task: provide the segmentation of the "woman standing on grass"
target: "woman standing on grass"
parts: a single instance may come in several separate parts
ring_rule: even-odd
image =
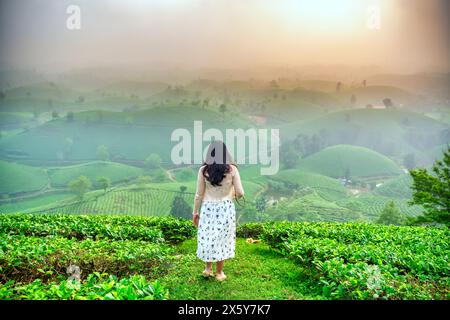
[[[235,257],[236,225],[236,220],[235,207],[232,199],[244,196],[244,191],[242,186],[238,169],[232,162],[231,157],[225,145],[222,141],[214,141],[209,146],[205,162],[199,170],[197,181],[197,188],[194,201],[193,222],[198,229],[197,250],[197,257],[206,262],[206,267],[202,274],[206,277],[213,276],[212,263],[217,261],[216,275],[216,279],[220,281],[225,280],[226,276],[223,272],[224,260]],[[198,213],[201,203],[201,213]]]

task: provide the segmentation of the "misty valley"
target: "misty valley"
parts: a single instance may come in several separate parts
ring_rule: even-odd
[[[269,81],[236,80],[232,81],[200,79],[177,85],[155,81],[139,82],[119,79],[106,85],[101,82],[89,89],[78,89],[83,80],[68,73],[60,82],[53,80],[22,84],[7,84],[1,95],[1,206],[1,212],[58,212],[96,214],[123,214],[157,216],[176,214],[189,218],[198,164],[174,164],[170,155],[177,142],[170,139],[173,131],[182,128],[195,137],[194,121],[202,121],[204,133],[209,129],[245,131],[277,128],[280,132],[279,171],[274,175],[260,175],[261,164],[238,163],[248,192],[248,204],[239,209],[239,221],[287,220],[294,221],[356,221],[375,222],[385,207],[392,202],[404,218],[420,216],[423,208],[408,203],[411,199],[411,179],[407,171],[417,167],[430,168],[434,161],[441,158],[450,139],[450,115],[448,91],[429,92],[428,82],[438,82],[443,89],[449,84],[449,76],[417,74],[414,79],[417,84],[411,88],[411,81],[391,83],[398,77],[386,77],[384,85],[377,74],[354,85],[341,81],[279,78]],[[81,176],[86,182],[85,188],[76,187]],[[248,153],[251,146],[247,138],[244,148]],[[181,210],[174,206],[182,200]]]

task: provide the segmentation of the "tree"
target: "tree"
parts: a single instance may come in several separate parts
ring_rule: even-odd
[[[107,188],[109,188],[111,184],[111,180],[107,177],[102,176],[102,177],[97,178],[97,183],[98,187],[104,190],[104,193],[106,193]]]
[[[412,187],[413,193],[413,197],[409,204],[420,205],[424,207],[425,213],[423,216],[418,217],[417,222],[435,222],[444,224],[450,227],[450,147],[447,147],[442,160],[436,160],[433,166],[431,175],[425,168],[414,169],[410,171],[413,181]]]
[[[415,154],[414,153],[410,153],[406,155],[405,154],[403,161],[405,167],[409,170],[411,170],[415,168],[416,166]]]
[[[255,199],[255,207],[258,212],[264,212],[266,208],[267,204],[267,200],[264,196],[260,196]]]
[[[150,183],[151,180],[149,176],[139,176],[136,183],[139,189],[140,188],[144,188],[146,184]]]
[[[202,103],[202,108],[203,110],[209,106],[209,101],[211,100],[207,99],[204,99]]]
[[[69,189],[73,192],[78,196],[80,200],[82,200],[85,194],[92,186],[92,184],[90,180],[85,176],[79,176],[79,177],[69,182],[68,185]]]
[[[366,87],[367,85],[367,81],[365,80],[364,79],[362,83],[363,87]]]
[[[340,92],[342,84],[340,83],[342,82],[338,82],[336,86],[336,92]]]
[[[222,103],[219,108],[219,110],[222,114],[223,116],[227,110],[227,109],[226,105]]]
[[[52,111],[52,119],[58,119],[59,117],[59,115],[57,111]]]
[[[282,163],[286,169],[289,169],[294,168],[298,161],[299,157],[299,155],[298,155],[290,144],[286,144],[281,146],[280,153],[280,158]]]
[[[406,220],[404,216],[396,206],[394,202],[390,201],[384,208],[380,214],[378,219],[377,219],[376,223],[380,224],[393,225],[403,225]]]
[[[356,97],[353,93],[350,100],[351,104],[351,106],[354,107],[356,103]]]
[[[383,103],[386,108],[386,109],[390,109],[394,107],[394,105],[391,99],[390,98],[386,98],[382,100]]]
[[[66,120],[69,122],[73,122],[74,120],[74,113],[70,111],[71,112],[68,112],[66,116]]]
[[[175,196],[172,203],[170,212],[172,216],[181,218],[185,219],[189,219],[188,220],[192,218],[192,209],[183,197],[183,192],[182,194]]]
[[[154,154],[151,154],[146,158],[144,162],[145,166],[149,169],[155,169],[160,168],[162,161],[161,157],[157,154],[153,153]]]
[[[103,145],[99,145],[97,149],[97,158],[103,161],[107,161],[108,160],[110,156],[109,151],[107,147]]]
[[[187,187],[183,185],[181,186],[180,187],[180,191],[181,193],[185,193],[187,189]]]
[[[0,99],[5,99],[6,95],[4,91],[0,91]]]

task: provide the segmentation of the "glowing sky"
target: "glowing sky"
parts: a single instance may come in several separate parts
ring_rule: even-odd
[[[379,65],[390,69],[415,72],[430,69],[448,71],[450,51],[449,22],[449,1],[441,0],[210,0],[82,0],[1,0],[0,21],[0,67],[5,68],[16,66],[35,67],[53,70],[104,65],[139,65],[146,66],[163,65],[189,68],[206,67],[229,68],[264,65],[268,66],[305,65],[320,64]],[[81,30],[69,31],[66,27],[66,7],[71,4],[79,5],[81,12]],[[380,9],[380,29],[367,28],[368,10],[372,5]]]

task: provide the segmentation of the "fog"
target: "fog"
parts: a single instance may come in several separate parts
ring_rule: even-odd
[[[94,67],[181,68],[185,69],[214,68],[227,69],[321,65],[380,66],[383,70],[399,72],[450,71],[449,3],[444,0],[322,0],[306,1],[284,0],[213,1],[161,0],[156,1],[134,0],[129,1],[109,0],[88,1],[44,0],[10,0],[1,2],[0,19],[0,65],[1,69],[18,68],[34,68],[49,72]],[[66,10],[71,3],[81,8],[81,30],[68,30],[66,26],[67,15]],[[371,29],[367,26],[368,8],[375,5],[380,8],[380,28]]]

